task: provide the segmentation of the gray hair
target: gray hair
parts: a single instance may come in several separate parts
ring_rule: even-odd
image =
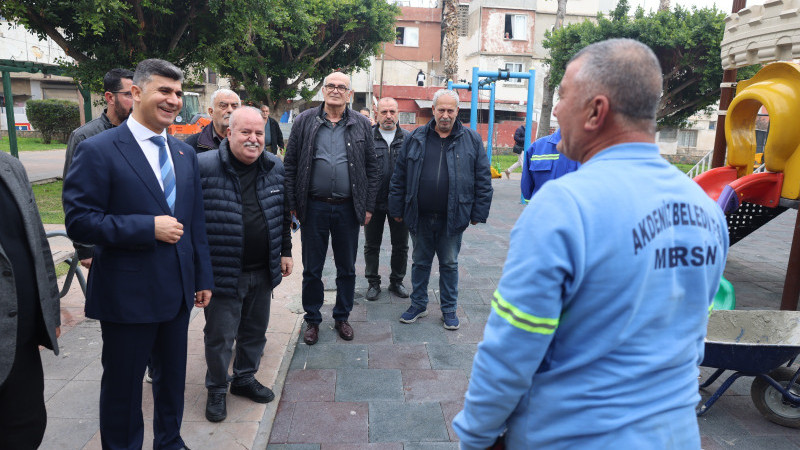
[[[345,76],[347,79],[347,85],[349,89],[352,85],[350,76],[344,73],[339,71],[335,71],[328,75],[323,79],[323,86],[327,84],[328,80],[328,79],[331,75],[338,74]]]
[[[438,99],[444,95],[450,96],[455,102],[457,107],[460,100],[458,94],[454,90],[446,89],[441,89],[435,93],[432,99],[432,104],[434,108],[437,103]]]
[[[153,75],[157,75],[181,82],[184,80],[182,71],[175,65],[167,61],[159,59],[148,59],[140,62],[136,68],[133,77],[133,84],[142,87],[150,81]]]
[[[258,116],[263,122],[263,118],[260,110],[254,107],[250,106],[243,106],[234,110],[231,114],[229,121],[229,129],[235,129],[234,124],[237,117],[241,115],[245,111],[249,111],[253,112],[258,115]]]
[[[224,88],[220,88],[212,93],[210,100],[211,106],[213,108],[215,104],[217,96],[220,95],[232,95],[236,97],[239,102],[241,102],[240,98],[237,93],[229,89]]]
[[[631,119],[653,121],[655,120],[662,89],[662,74],[660,64],[654,53],[647,45],[632,39],[610,39],[589,45],[577,53],[569,62],[581,60],[582,64],[575,76],[576,83],[588,99],[601,93],[607,96],[612,110]]]

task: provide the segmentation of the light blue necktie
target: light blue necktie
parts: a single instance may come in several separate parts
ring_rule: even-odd
[[[164,192],[168,206],[174,215],[174,209],[176,194],[175,189],[176,183],[173,168],[167,153],[167,149],[165,143],[165,139],[161,136],[154,136],[148,139],[150,140],[159,147],[159,160],[161,176],[164,187]]]

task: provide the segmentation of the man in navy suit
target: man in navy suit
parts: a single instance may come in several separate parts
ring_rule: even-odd
[[[77,148],[72,166],[64,181],[63,197],[68,235],[74,240],[95,245],[94,258],[88,281],[86,316],[100,321],[103,341],[100,405],[100,429],[103,448],[141,448],[143,443],[143,421],[141,408],[142,376],[149,357],[153,365],[154,431],[153,449],[178,449],[186,447],[179,433],[183,413],[188,323],[192,306],[205,307],[210,300],[213,281],[204,217],[203,202],[196,155],[191,147],[164,132],[182,108],[181,71],[169,62],[149,58],[136,67],[131,91],[135,105],[132,114],[123,124],[85,140]]]

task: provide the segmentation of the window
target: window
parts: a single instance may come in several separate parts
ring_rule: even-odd
[[[207,77],[207,83],[212,84],[216,84],[217,82],[217,73],[211,70],[208,70]]]
[[[505,63],[504,69],[510,72],[522,72],[523,68],[522,63]],[[517,78],[512,78],[505,81],[505,84],[510,85],[522,85],[524,80]]]
[[[683,147],[696,148],[697,142],[698,130],[680,130],[677,135],[678,141],[678,147]]]
[[[399,124],[402,125],[410,124],[412,125],[416,124],[416,113],[412,112],[399,112],[398,114]]]
[[[458,7],[458,22],[459,26],[458,35],[461,37],[468,37],[468,20],[469,4],[460,4]]]
[[[676,141],[677,137],[677,129],[673,128],[665,128],[659,131],[659,142],[672,142]]]
[[[396,36],[395,45],[402,46],[418,47],[419,43],[419,29],[416,27],[396,27]]]
[[[712,120],[713,121],[709,121],[708,129],[711,130],[715,130],[716,128],[716,121]]]
[[[521,15],[505,14],[505,22],[504,39],[522,40],[527,40],[527,29],[526,24],[527,20],[527,16]]]

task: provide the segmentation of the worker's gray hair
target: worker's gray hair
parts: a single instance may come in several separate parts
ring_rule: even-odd
[[[229,129],[233,130],[235,127],[234,125],[238,116],[239,116],[245,111],[251,111],[257,114],[259,118],[263,121],[264,120],[260,110],[254,107],[250,106],[243,106],[234,110],[231,115],[229,119]]]
[[[655,54],[647,45],[632,39],[610,39],[589,45],[573,56],[569,63],[580,60],[582,64],[575,76],[575,82],[587,100],[595,95],[604,94],[609,100],[611,110],[631,119],[655,121],[662,90],[662,74],[660,64]]]
[[[445,95],[450,96],[455,102],[457,108],[460,100],[458,94],[454,90],[446,89],[441,89],[435,93],[433,97],[432,102],[433,107],[435,107],[439,98]]]

